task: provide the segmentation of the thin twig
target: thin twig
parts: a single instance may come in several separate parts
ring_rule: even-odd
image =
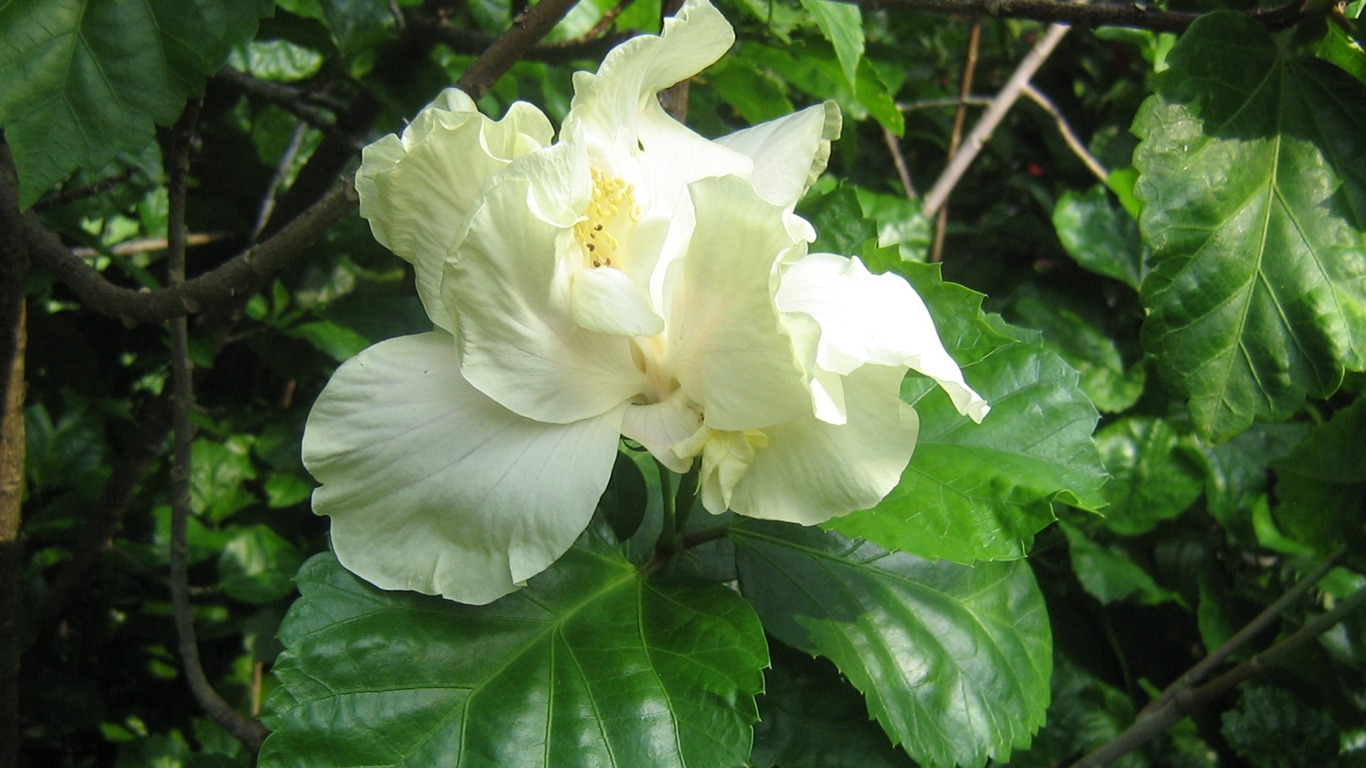
[[[165,250],[170,246],[167,238],[139,238],[121,242],[106,248],[100,248],[85,246],[74,247],[70,250],[73,256],[83,259],[92,259],[103,255],[126,256]],[[212,232],[208,233],[191,233],[186,235],[186,245],[191,247],[203,245],[239,237],[243,237],[243,233],[227,232]]]
[[[1103,745],[1072,764],[1071,768],[1102,768],[1155,737],[1167,728],[1198,709],[1225,695],[1237,686],[1265,670],[1293,651],[1318,637],[1341,621],[1345,616],[1366,602],[1366,588],[1362,588],[1332,609],[1310,621],[1290,636],[1211,681],[1197,687],[1182,687],[1157,707],[1144,709],[1130,727]],[[1259,625],[1252,631],[1245,630],[1248,638],[1265,626],[1267,613],[1274,607],[1283,610],[1291,601],[1283,597],[1258,616],[1247,626]],[[1290,591],[1300,596],[1328,571],[1321,567]],[[1212,665],[1201,670],[1201,674],[1208,672]]]
[[[1276,600],[1270,604],[1222,645],[1184,673],[1141,711],[1137,717],[1141,718],[1164,706],[1184,690],[1199,683],[1232,654],[1243,647],[1312,588],[1345,557],[1345,548],[1340,548],[1313,570],[1307,574]]]
[[[67,189],[43,198],[33,204],[32,209],[38,211],[100,194],[124,183],[138,173],[139,169],[132,166],[117,173],[88,185],[79,188]]]
[[[1085,145],[1072,129],[1061,112],[1049,98],[1030,83],[1024,85],[1024,95],[1050,115],[1053,119],[1064,141],[1073,152],[1100,182],[1104,183],[1108,178],[1108,172],[1100,162],[1089,151]]]
[[[907,199],[914,201],[917,196],[905,157],[901,149],[898,137],[889,129],[883,126],[882,131],[885,142]]]
[[[990,136],[1023,92],[1024,87],[1051,54],[1070,28],[1061,24],[1053,24],[1048,27],[1044,36],[1024,58],[969,134],[960,152],[953,157],[932,188],[924,197],[923,209],[927,215],[936,215]]]
[[[232,86],[247,95],[275,104],[298,118],[304,123],[325,132],[342,135],[333,117],[310,103],[306,92],[294,86],[262,80],[251,75],[225,66],[214,75],[214,79]],[[345,140],[359,148],[362,143],[358,137],[342,136]]]
[[[286,180],[302,146],[303,140],[307,133],[306,126],[302,123],[296,126],[288,145],[277,163],[276,170],[263,196],[250,239],[251,245],[256,243],[268,224],[275,207],[277,193]]]
[[[967,107],[966,101],[971,94],[976,64],[978,59],[981,31],[981,19],[976,19],[971,28],[962,77],[960,82],[959,101],[955,111],[947,157],[950,163],[960,150],[962,134],[966,119]],[[941,262],[947,226],[948,210],[946,205],[940,205],[935,215],[935,230],[928,261],[934,263]]]
[[[990,106],[992,98],[983,96],[968,96],[964,98],[943,98],[916,100],[908,102],[899,102],[895,105],[899,111],[906,112],[954,107],[964,104],[971,106],[980,107]]]
[[[170,321],[173,387],[172,416],[174,439],[171,499],[172,514],[171,539],[171,590],[178,646],[187,682],[194,696],[207,713],[253,753],[258,752],[267,732],[260,724],[242,717],[215,690],[204,673],[198,651],[188,584],[188,518],[190,511],[190,479],[193,430],[190,415],[193,392],[188,344],[188,321],[182,314]],[[179,286],[185,281],[185,215],[190,139],[197,120],[199,103],[192,100],[173,131],[168,193],[168,285]]]

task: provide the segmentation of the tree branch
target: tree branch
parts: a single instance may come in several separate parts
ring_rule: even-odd
[[[959,102],[955,109],[947,156],[950,162],[958,155],[961,145],[962,133],[966,119],[967,107],[966,100],[971,95],[981,36],[981,20],[974,20],[970,33],[963,71],[960,83]],[[947,226],[948,210],[946,205],[940,205],[935,215],[935,227],[933,239],[928,259],[932,263],[941,262]]]
[[[542,0],[515,19],[511,28],[491,44],[461,77],[456,86],[477,100],[487,93],[501,76],[517,62],[563,18],[579,0]]]
[[[172,416],[174,436],[171,500],[172,511],[171,540],[171,593],[180,654],[187,682],[194,696],[207,713],[252,752],[258,752],[267,733],[262,726],[241,716],[216,691],[205,675],[199,656],[188,584],[188,518],[190,511],[190,478],[193,431],[190,414],[193,391],[188,345],[188,320],[183,314],[170,320],[173,389]],[[168,197],[168,284],[173,287],[184,284],[185,252],[185,214],[190,140],[198,115],[198,102],[191,102],[173,132]]]
[[[1177,33],[1182,32],[1204,14],[1147,9],[1135,4],[1085,4],[1055,0],[844,0],[871,10],[897,8],[963,16],[985,16],[1029,19],[1045,22],[1089,27],[1116,26]],[[1249,11],[1248,15],[1260,21],[1271,31],[1287,29],[1306,17],[1297,1],[1275,9]]]
[[[1290,653],[1318,637],[1341,621],[1345,616],[1366,602],[1366,588],[1361,589],[1329,611],[1316,617],[1290,636],[1204,685],[1191,688],[1190,683],[1204,675],[1236,648],[1249,640],[1295,599],[1301,596],[1329,571],[1338,554],[1326,562],[1265,610],[1212,656],[1216,661],[1203,660],[1180,678],[1162,694],[1155,706],[1145,708],[1130,727],[1103,745],[1072,764],[1071,768],[1102,768],[1150,740],[1181,719],[1223,696],[1237,686],[1260,673]]]
[[[85,306],[101,314],[119,319],[130,325],[163,322],[171,318],[197,312],[238,295],[250,284],[277,271],[314,242],[338,220],[355,209],[356,199],[350,179],[341,180],[323,198],[276,234],[208,272],[184,283],[149,292],[120,287],[111,283],[82,259],[76,256],[30,212],[20,213],[16,207],[0,204],[0,224],[20,234],[30,245],[33,264],[52,274],[75,292]],[[17,182],[12,174],[0,172],[0,187],[17,189]]]

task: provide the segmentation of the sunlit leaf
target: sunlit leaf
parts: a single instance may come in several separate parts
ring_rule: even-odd
[[[269,700],[266,722],[273,732],[261,753],[260,766],[619,766],[742,765],[750,753],[755,700],[768,659],[763,632],[751,608],[733,591],[721,585],[646,579],[617,552],[613,536],[596,525],[559,561],[522,590],[487,606],[472,607],[412,593],[379,591],[343,570],[331,555],[316,555],[298,574],[301,594],[279,631],[287,650],[273,670],[282,685]]]
[[[864,38],[860,8],[856,5],[826,0],[801,0],[802,5],[815,21],[825,38],[832,44],[848,83],[852,85],[856,82],[856,76],[864,51]]]
[[[1134,131],[1143,138],[1134,156],[1141,174],[1136,191],[1146,202],[1140,223],[1146,241],[1154,250],[1154,270],[1142,284],[1142,297],[1150,312],[1142,336],[1165,379],[1186,397],[1200,435],[1216,442],[1230,438],[1256,420],[1283,420],[1301,406],[1306,396],[1324,397],[1338,386],[1345,368],[1366,368],[1366,172],[1366,85],[1335,67],[1280,47],[1256,20],[1232,12],[1207,14],[1192,26],[1169,56],[1170,68],[1135,120]]]
[[[1026,562],[982,563],[974,567],[923,560],[905,553],[889,554],[869,543],[852,541],[834,533],[794,525],[744,520],[734,525],[741,590],[753,603],[769,633],[793,647],[829,658],[866,698],[869,710],[896,744],[922,765],[983,765],[989,756],[1006,761],[1014,748],[1025,747],[1044,720],[1052,664],[1052,637],[1042,597]]]
[[[18,169],[21,205],[30,206],[42,193],[78,168],[97,170],[121,151],[136,152],[152,141],[154,126],[174,123],[188,99],[203,92],[204,77],[220,67],[232,46],[247,40],[255,33],[258,18],[271,10],[271,0],[232,3],[223,0],[7,0],[0,3],[0,121]]]

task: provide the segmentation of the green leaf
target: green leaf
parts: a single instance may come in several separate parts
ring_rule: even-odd
[[[732,106],[747,123],[756,124],[794,112],[794,108],[777,79],[741,58],[727,57],[707,71],[707,81],[721,96],[724,101]]]
[[[828,660],[810,657],[780,644],[771,645],[774,665],[765,673],[765,690],[758,700],[760,721],[755,728],[755,744],[750,764],[759,768],[829,768],[833,766],[856,766],[860,768],[913,768],[914,764],[905,753],[892,746],[884,732],[870,719],[864,699]]]
[[[387,4],[370,0],[321,0],[320,4],[328,26],[339,49],[346,58],[351,59],[366,53],[372,53],[377,44],[392,35],[395,19]]]
[[[832,45],[848,83],[856,88],[857,74],[864,52],[864,37],[861,12],[859,6],[832,0],[801,0],[801,4],[811,15],[824,36]]]
[[[315,487],[315,483],[296,474],[285,472],[272,472],[267,478],[264,487],[267,498],[267,506],[272,509],[280,509],[290,507],[307,500]]]
[[[1275,516],[1290,537],[1312,545],[1321,552],[1329,552],[1346,543],[1360,553],[1366,545],[1366,451],[1362,450],[1361,441],[1366,432],[1366,397],[1359,397],[1354,403],[1338,412],[1327,422],[1316,427],[1290,455],[1275,464],[1277,476],[1276,494],[1280,502],[1275,511]]]
[[[1239,756],[1252,768],[1298,768],[1302,766],[1327,766],[1336,764],[1339,752],[1339,736],[1330,714],[1323,710],[1309,707],[1284,690],[1262,686],[1244,688],[1237,708],[1222,714],[1222,733]]]
[[[242,529],[229,540],[218,561],[219,584],[229,597],[249,603],[268,603],[288,595],[293,589],[293,577],[304,560],[299,550],[265,525],[256,525]]]
[[[916,450],[898,486],[876,508],[831,521],[826,527],[849,536],[866,538],[887,549],[911,552],[923,557],[963,562],[1020,558],[1026,555],[1035,533],[1053,521],[1055,501],[1095,510],[1107,503],[1100,490],[1106,476],[1091,436],[1099,415],[1078,385],[1078,374],[1033,334],[981,315],[979,294],[940,280],[938,267],[901,262],[894,266],[911,281],[926,302],[948,350],[962,365],[967,382],[990,402],[992,410],[979,426],[957,413],[946,395],[922,377],[909,377],[903,386],[903,398],[915,405],[921,421]],[[1025,340],[1013,341],[1006,332]]]
[[[522,590],[486,606],[467,606],[417,594],[379,591],[344,571],[329,553],[306,562],[298,577],[301,595],[279,630],[286,649],[274,669],[281,685],[268,701],[265,722],[273,730],[261,754],[261,766],[580,766],[731,766],[744,764],[750,752],[755,703],[768,657],[761,625],[746,602],[725,585],[646,579],[620,555],[610,533],[595,524],[563,558]]]
[[[1143,393],[1146,380],[1146,368],[1142,359],[1126,368],[1116,342],[1089,319],[1070,307],[1066,296],[1034,289],[1029,285],[1016,293],[1011,304],[1012,311],[1024,325],[1041,331],[1048,347],[1061,355],[1080,375],[1080,386],[1100,411],[1108,413],[1117,413],[1126,410],[1135,404]],[[1075,308],[1079,310],[1095,307],[1083,304]]]
[[[1138,603],[1152,605],[1170,601],[1182,602],[1179,595],[1158,585],[1151,575],[1135,562],[1123,548],[1113,545],[1106,547],[1092,540],[1078,527],[1059,521],[1068,541],[1072,568],[1085,590],[1103,604],[1126,600],[1136,595]]]
[[[1112,531],[1124,535],[1135,535],[1152,530],[1159,522],[1177,517],[1198,498],[1204,486],[1204,475],[1195,460],[1196,450],[1192,442],[1164,420],[1145,417],[1133,417],[1109,424],[1096,435],[1096,443],[1112,480],[1103,490],[1110,505],[1104,510],[1105,523]]]
[[[1227,531],[1242,538],[1249,544],[1253,542],[1250,524],[1250,512],[1254,499],[1268,490],[1269,469],[1272,463],[1286,456],[1306,435],[1309,426],[1300,422],[1280,424],[1258,424],[1227,442],[1215,446],[1199,445],[1205,461],[1205,502],[1207,511]]]
[[[257,474],[250,456],[250,438],[237,434],[220,443],[203,438],[195,440],[192,446],[191,491],[191,508],[196,514],[220,523],[236,512],[257,503],[257,499],[245,486],[246,482],[256,478]]]
[[[1106,743],[1124,731],[1133,721],[1134,707],[1130,698],[1122,691],[1093,676],[1060,654],[1052,679],[1052,696],[1047,715],[1048,726],[1035,739],[1029,750],[1016,755],[1010,762],[1011,768],[1054,768],[1066,765]],[[1117,768],[1148,768],[1152,764],[1138,753],[1131,753],[1110,764]]]
[[[306,341],[338,362],[344,362],[370,346],[372,341],[354,330],[329,321],[316,321],[300,324],[288,330],[287,335]]]
[[[1140,222],[1145,239],[1154,251],[1154,269],[1142,285],[1142,298],[1150,313],[1142,334],[1165,379],[1189,400],[1189,408],[1201,437],[1217,442],[1229,439],[1257,419],[1280,420],[1297,411],[1307,396],[1324,397],[1338,386],[1345,368],[1366,368],[1366,197],[1366,86],[1333,66],[1280,48],[1255,19],[1232,12],[1209,14],[1196,21],[1169,56],[1171,67],[1135,119],[1134,130],[1142,139],[1134,158],[1141,175],[1135,192],[1146,202]]]
[[[598,504],[598,511],[608,523],[619,541],[630,539],[640,527],[650,500],[648,487],[643,473],[632,456],[619,450],[612,471],[609,483]]]
[[[1136,222],[1125,211],[1111,203],[1109,193],[1104,186],[1096,185],[1083,193],[1067,191],[1059,199],[1054,209],[1052,220],[1060,240],[1070,256],[1082,267],[1092,272],[1121,281],[1137,290],[1146,275],[1145,252]]]
[[[973,567],[924,560],[905,553],[889,554],[870,543],[851,541],[833,533],[788,524],[743,520],[733,525],[741,590],[753,603],[769,633],[790,646],[829,658],[867,699],[869,711],[914,760],[926,765],[982,765],[989,756],[1004,762],[1012,749],[1026,746],[1042,722],[1048,702],[1053,641],[1043,600],[1026,563],[983,563]]]
[[[258,18],[269,13],[273,3],[269,0],[230,3],[225,0],[0,0],[0,125],[13,152],[20,183],[20,206],[27,207],[48,189],[78,168],[93,170],[103,166],[119,152],[137,152],[153,140],[154,124],[169,125],[176,120],[188,99],[203,92],[204,76],[220,68],[231,48],[255,35]]]

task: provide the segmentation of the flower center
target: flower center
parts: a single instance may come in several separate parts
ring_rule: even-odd
[[[593,184],[592,197],[583,219],[574,226],[574,235],[583,248],[587,261],[593,267],[610,267],[618,256],[618,239],[612,233],[623,214],[631,222],[639,221],[640,209],[634,199],[632,185],[619,178],[609,176],[594,167],[591,171]]]

